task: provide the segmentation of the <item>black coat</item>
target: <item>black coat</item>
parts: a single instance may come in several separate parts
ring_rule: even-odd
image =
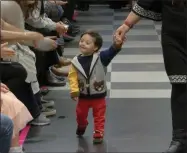
[[[174,5],[171,0],[138,0],[133,9],[133,12],[138,15],[142,17],[157,21],[162,21],[162,29],[161,36],[162,34],[162,39],[161,41],[163,50],[164,60],[166,71],[171,83],[187,83],[187,9],[186,4],[185,2],[183,6]]]

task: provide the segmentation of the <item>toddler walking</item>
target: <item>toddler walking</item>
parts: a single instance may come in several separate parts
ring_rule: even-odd
[[[94,122],[94,126],[93,143],[103,143],[104,129],[105,121],[106,103],[105,98],[107,93],[106,80],[107,67],[113,58],[118,54],[122,47],[123,41],[119,39],[114,36],[113,44],[111,45],[109,49],[99,52],[99,51],[102,46],[103,42],[102,38],[98,32],[92,31],[88,31],[81,35],[79,43],[79,47],[81,54],[73,58],[71,67],[69,73],[68,77],[70,86],[70,92],[71,98],[77,102],[76,113],[77,127],[76,134],[81,137],[85,132],[86,128],[88,124],[87,118],[90,107],[93,111]]]

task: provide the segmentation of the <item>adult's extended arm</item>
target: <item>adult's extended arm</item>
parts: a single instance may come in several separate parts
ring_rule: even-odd
[[[18,32],[3,30],[1,30],[1,41],[12,42],[21,42],[19,43],[23,42],[23,40],[27,41],[39,39],[38,36],[39,36],[37,33],[33,32]],[[42,40],[42,36],[41,34],[41,38]]]
[[[2,19],[1,20],[1,39],[4,41],[14,41],[19,42],[24,40],[28,41],[35,40],[40,40],[44,38],[42,34],[36,32],[26,31],[18,28],[6,22]]]
[[[162,19],[162,13],[161,15],[162,9],[162,0],[138,0],[133,7],[132,11],[129,14],[122,25],[117,29],[115,34],[122,39],[123,39],[126,33],[136,24],[140,21],[141,17],[147,18],[152,20],[159,21]]]

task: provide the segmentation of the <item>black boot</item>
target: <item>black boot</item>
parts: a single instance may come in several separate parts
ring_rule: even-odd
[[[187,153],[187,132],[186,132],[183,130],[180,130],[173,132],[173,138],[168,150],[163,153]]]

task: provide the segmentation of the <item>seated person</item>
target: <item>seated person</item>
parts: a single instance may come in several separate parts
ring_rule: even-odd
[[[13,130],[13,134],[11,142],[11,147],[9,153],[23,153],[22,148],[19,144],[19,133],[33,118],[26,107],[10,92],[7,86],[1,83],[0,85],[1,89],[1,113],[8,116],[13,122],[14,127]]]
[[[0,114],[1,123],[0,130],[0,152],[3,153],[8,153],[10,149],[12,137],[13,131],[13,123],[11,119],[7,116],[1,113]]]

